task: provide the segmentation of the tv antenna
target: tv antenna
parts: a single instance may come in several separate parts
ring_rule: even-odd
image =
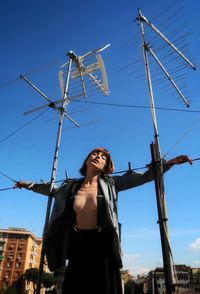
[[[109,94],[107,78],[105,69],[102,57],[98,54],[110,46],[110,44],[105,46],[88,52],[82,56],[77,56],[73,51],[69,51],[67,55],[69,59],[66,63],[61,66],[59,72],[59,78],[62,95],[62,99],[55,101],[53,101],[50,99],[37,87],[26,77],[20,74],[20,78],[26,82],[45,99],[49,103],[42,106],[28,111],[23,114],[26,115],[39,110],[46,107],[52,108],[54,110],[59,113],[59,121],[56,142],[51,173],[50,188],[50,192],[48,198],[45,220],[43,231],[43,239],[47,231],[49,222],[49,221],[53,195],[53,188],[56,180],[58,161],[58,156],[61,138],[62,129],[64,117],[71,121],[77,128],[80,125],[72,118],[68,115],[67,111],[67,107],[70,102],[78,97],[87,97],[86,88],[84,77],[88,77],[97,88],[105,95]],[[44,246],[42,242],[42,247],[40,261],[38,278],[37,285],[36,294],[40,293],[42,278],[43,267],[45,258]],[[79,93],[74,96],[69,97],[69,85],[71,80],[77,80],[78,78],[81,82],[81,93]],[[84,63],[88,56],[96,55],[96,62],[90,63],[86,66]],[[100,80],[99,80],[96,74],[101,73]]]
[[[145,25],[146,25],[161,38],[164,43],[165,43],[181,58],[193,69],[195,69],[195,65],[187,59],[181,51],[161,33],[159,29],[150,22],[142,13],[139,8],[137,19],[139,22],[141,34],[142,42],[143,54],[148,90],[150,101],[150,106],[151,110],[154,133],[154,143],[150,144],[151,149],[152,161],[153,169],[155,177],[155,186],[157,203],[158,213],[158,221],[160,229],[161,242],[164,268],[165,278],[166,293],[170,294],[174,293],[177,285],[175,277],[175,272],[172,253],[169,239],[168,226],[168,221],[165,194],[164,188],[163,171],[163,166],[160,149],[159,138],[156,116],[152,83],[151,78],[150,64],[148,56],[150,54],[161,69],[164,74],[172,85],[186,106],[189,107],[189,102],[180,89],[174,80],[168,72],[155,53],[152,49],[150,43],[146,41],[145,29]]]

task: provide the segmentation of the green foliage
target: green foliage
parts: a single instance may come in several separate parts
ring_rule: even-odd
[[[12,285],[12,286],[16,291],[18,293],[24,293],[24,279],[22,274],[18,279],[18,280],[15,281]]]
[[[36,268],[29,268],[31,269],[27,269],[25,272],[24,276],[25,280],[33,282],[34,284],[37,283],[37,279],[39,270]]]
[[[39,271],[40,270],[36,268],[26,269],[24,276],[25,280],[30,281],[33,283],[33,287],[35,291],[37,283],[37,282]],[[44,272],[42,274],[42,283],[41,287],[49,288],[54,285],[56,284],[56,279],[53,274]]]
[[[139,284],[133,281],[134,280],[129,280],[125,285],[125,294],[141,294],[145,293],[143,291],[143,284],[141,283]]]
[[[56,279],[54,275],[50,273],[45,273],[44,271],[43,274],[42,279],[43,287],[47,288],[51,288],[50,287],[56,284]]]
[[[11,287],[8,288],[2,293],[7,294],[18,294],[18,293],[15,288]]]

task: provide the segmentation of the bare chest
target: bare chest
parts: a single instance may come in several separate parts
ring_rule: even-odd
[[[84,186],[79,189],[76,195],[74,202],[74,210],[75,212],[79,212],[82,210],[97,210],[97,196],[98,192],[97,185],[92,185],[88,187],[84,187]]]

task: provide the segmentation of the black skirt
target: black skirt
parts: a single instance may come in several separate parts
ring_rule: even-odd
[[[113,255],[112,248],[112,230],[104,230],[103,232],[99,232],[96,230],[73,230],[70,239],[69,263],[66,270],[62,294],[122,294],[122,289],[120,273],[120,269]]]

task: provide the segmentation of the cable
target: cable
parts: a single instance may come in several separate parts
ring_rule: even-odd
[[[11,137],[22,129],[24,128],[32,122],[38,118],[50,109],[48,108],[46,109],[38,115],[33,118],[29,121],[23,125],[21,126],[10,134],[4,138],[0,141],[0,144],[7,140],[7,139]]]
[[[149,164],[149,168],[148,166],[144,166],[132,169],[125,170],[114,172],[110,175],[112,175],[124,173],[130,172],[130,173],[137,170],[140,170],[148,168],[150,169],[152,168]],[[59,180],[54,181],[54,183],[64,182],[70,180],[75,180],[78,178],[69,178],[65,179]],[[9,176],[4,173],[0,171],[0,174],[14,182],[16,183],[19,182],[15,180]],[[15,187],[8,187],[10,188],[6,188],[0,189],[0,193],[2,191],[8,190],[15,189]],[[192,159],[192,161],[196,161],[200,160],[200,156],[199,158]],[[45,182],[47,184],[51,182]],[[165,159],[163,158],[167,155],[165,155],[162,159]]]
[[[41,66],[30,71],[25,74],[26,75],[28,75],[36,73],[47,69],[58,64],[60,64],[60,61],[58,60],[54,60],[56,61],[53,61],[50,63],[43,66]],[[0,83],[0,88],[2,88],[6,86],[15,82],[20,79],[20,77],[16,77],[18,78],[12,79],[10,80],[1,84]]]
[[[0,171],[0,174],[14,182],[16,182],[16,180],[15,180],[9,176],[4,173]]]
[[[70,101],[76,102],[92,104],[94,104],[106,106],[123,107],[130,108],[147,109],[151,108],[150,106],[136,105],[120,104],[110,103],[106,103],[91,101],[84,101],[77,99],[72,100]],[[192,110],[178,109],[172,108],[158,107],[154,107],[154,109],[161,110],[171,111],[184,112],[196,113],[200,113],[200,110]]]
[[[162,158],[164,159],[170,152],[176,148],[176,147],[183,139],[200,121],[200,116],[198,119],[194,121],[192,125],[191,124],[190,128],[188,128],[185,132],[172,147],[169,149],[167,153],[166,152]],[[195,159],[193,160],[199,160],[199,158]]]
[[[0,189],[0,192],[8,190],[11,190],[12,189],[13,191],[14,187],[8,187],[10,188],[6,188]]]

